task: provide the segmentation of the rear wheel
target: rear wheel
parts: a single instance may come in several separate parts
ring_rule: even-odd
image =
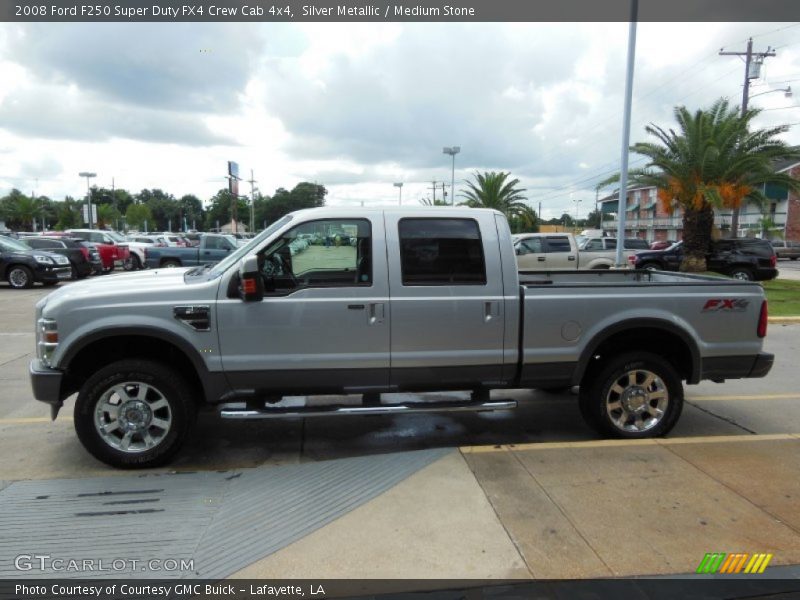
[[[640,266],[640,268],[646,270],[650,271],[654,271],[659,270],[659,266],[655,263],[644,263],[644,264]]]
[[[176,260],[166,260],[161,263],[161,267],[164,268],[176,268],[181,266],[180,262]]]
[[[189,386],[176,370],[146,360],[122,360],[104,367],[83,384],[75,404],[74,425],[80,441],[93,456],[109,465],[120,468],[143,468],[159,466],[169,462],[178,451],[189,433],[195,417],[195,407]]]
[[[752,281],[754,277],[753,273],[750,269],[743,267],[736,267],[730,271],[730,277],[740,280],[747,281]]]
[[[644,438],[665,435],[673,428],[681,413],[683,402],[683,388],[680,378],[672,365],[662,357],[649,353],[631,353],[610,359],[580,387],[579,400],[580,408],[586,422],[603,436],[626,438]]]
[[[23,265],[13,265],[7,272],[6,277],[9,284],[12,288],[19,289],[27,289],[32,287],[34,282],[33,272],[27,267]]]

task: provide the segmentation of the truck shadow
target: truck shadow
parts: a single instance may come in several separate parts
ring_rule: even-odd
[[[585,425],[580,415],[576,397],[570,393],[548,394],[532,391],[501,392],[497,397],[518,399],[517,409],[488,412],[455,412],[397,415],[345,416],[237,421],[223,420],[215,413],[201,414],[193,436],[172,466],[179,468],[221,469],[322,460],[425,449],[470,446],[486,446],[554,441],[596,440],[596,434]]]

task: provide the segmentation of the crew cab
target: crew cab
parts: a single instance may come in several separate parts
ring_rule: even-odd
[[[36,358],[29,364],[34,397],[50,405],[54,419],[64,400],[77,391],[73,420],[79,439],[93,456],[117,467],[144,467],[167,463],[181,447],[200,408],[216,407],[222,418],[250,419],[462,410],[510,410],[514,400],[492,400],[488,391],[499,388],[545,388],[580,385],[578,401],[585,420],[603,435],[635,439],[666,434],[678,421],[683,402],[683,383],[765,376],[774,358],[761,350],[768,320],[763,289],[755,283],[698,276],[633,270],[519,273],[508,221],[493,209],[446,208],[378,209],[317,208],[290,213],[216,264],[180,269],[156,269],[79,282],[48,295],[36,304]],[[423,397],[383,404],[380,393],[470,390],[470,401],[428,401]],[[283,395],[361,394],[363,403],[284,405]],[[323,241],[347,237],[350,244],[330,245]]]
[[[776,253],[769,241],[760,239],[740,238],[730,238],[713,241],[706,257],[707,269],[741,280],[770,280],[776,278],[778,274]],[[641,252],[629,258],[630,266],[636,269],[678,271],[683,258],[683,242],[678,242],[666,250]]]
[[[205,234],[201,237],[199,246],[187,247],[170,246],[165,248],[157,247],[145,249],[145,263],[149,268],[166,267],[171,268],[215,263],[223,259],[236,249],[237,245],[230,236],[222,234]]]

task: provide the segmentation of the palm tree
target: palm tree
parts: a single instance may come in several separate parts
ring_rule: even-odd
[[[16,222],[22,229],[29,230],[33,228],[33,222],[43,214],[43,206],[41,200],[24,195],[19,190],[13,189],[6,198],[4,198],[3,216],[11,221]]]
[[[419,200],[421,205],[428,206],[449,206],[448,202],[442,199],[438,199],[430,200],[432,199],[427,197]]]
[[[532,228],[536,221],[536,215],[532,208],[524,203],[525,197],[523,193],[526,189],[518,188],[519,180],[515,178],[509,181],[510,172],[492,172],[473,173],[474,181],[465,182],[468,188],[461,196],[467,200],[460,204],[475,208],[489,208],[498,210],[506,215],[510,219],[515,218]]]
[[[725,99],[719,99],[708,110],[699,110],[692,114],[682,105],[673,109],[679,130],[666,130],[653,124],[645,128],[647,133],[656,137],[659,143],[636,143],[631,150],[650,159],[643,169],[631,171],[629,180],[635,185],[654,186],[663,207],[670,211],[678,207],[683,208],[683,228],[684,258],[680,270],[697,272],[706,270],[705,256],[710,244],[715,208],[738,208],[746,199],[762,205],[766,200],[761,188],[767,183],[781,184],[800,191],[800,182],[785,174],[774,172],[773,163],[778,160],[800,158],[800,148],[789,146],[776,137],[788,130],[788,125],[750,131],[750,123],[761,111],[752,108],[743,115]]]

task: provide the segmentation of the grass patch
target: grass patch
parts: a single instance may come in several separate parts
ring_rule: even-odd
[[[777,279],[774,280],[762,282],[767,297],[770,316],[800,316],[800,281],[786,280]]]

